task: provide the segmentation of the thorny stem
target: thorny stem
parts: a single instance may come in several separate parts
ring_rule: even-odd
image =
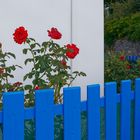
[[[69,87],[76,78],[77,76],[77,73],[73,79],[72,79],[68,85]]]
[[[54,99],[55,99],[55,103],[62,103],[61,94],[60,95],[61,85],[60,87],[58,83],[55,88]]]
[[[5,60],[6,62],[5,58],[3,58],[4,62],[3,63],[5,68],[6,68],[6,65]],[[6,79],[6,84],[8,84],[8,76],[4,77],[6,78],[5,81]],[[7,73],[7,70],[5,69],[5,73]]]
[[[35,71],[35,80],[37,78],[36,73],[37,71],[35,67],[35,56],[33,51],[31,47],[30,51],[32,55],[33,59],[33,63]],[[31,44],[27,42],[29,45],[30,47],[31,45]],[[35,89],[35,84],[34,87]]]
[[[3,58],[3,62],[4,68],[7,68],[6,67],[6,62],[5,64],[6,61],[5,56]],[[5,79],[6,83],[7,85],[8,83],[8,76],[6,75]],[[4,55],[2,49],[1,47],[0,50],[3,55]],[[5,74],[6,73],[7,73],[7,70],[5,69]]]

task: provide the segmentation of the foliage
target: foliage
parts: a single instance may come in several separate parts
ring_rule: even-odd
[[[125,16],[127,16],[133,13],[139,12],[140,10],[140,1],[138,0],[117,0],[113,1],[105,1],[104,8],[105,6],[105,20],[108,20],[118,18]]]
[[[121,80],[125,80],[129,79],[133,80],[138,77],[140,76],[140,62],[139,60],[135,63],[130,62],[126,60],[124,54],[122,53],[116,53],[109,51],[111,52],[106,53],[105,58],[105,82],[116,81],[119,85],[121,81]]]
[[[120,3],[121,2],[116,2],[111,4],[112,12],[112,16],[111,14],[112,18],[119,18],[123,16],[126,16],[132,13],[133,11],[133,3],[128,2],[124,2]]]
[[[109,4],[117,2],[123,2],[127,0],[104,0],[105,5],[106,3]]]
[[[1,102],[2,92],[15,91],[24,89],[22,88],[22,84],[21,82],[11,83],[8,81],[12,78],[14,78],[13,71],[15,71],[17,67],[22,68],[18,65],[14,65],[8,66],[7,65],[8,58],[9,59],[13,58],[16,59],[16,57],[13,53],[9,52],[3,52],[2,49],[2,45],[0,42],[0,100]]]
[[[140,0],[135,0],[134,8],[136,11],[140,11]]]
[[[140,13],[135,13],[137,14],[133,14],[130,16],[122,17],[119,19],[107,20],[105,23],[105,44],[109,46],[112,46],[116,40],[121,39],[125,39],[123,38],[133,41],[139,41],[140,39],[140,23],[139,25],[140,19]]]

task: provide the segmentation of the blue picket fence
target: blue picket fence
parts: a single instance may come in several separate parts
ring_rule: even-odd
[[[100,85],[93,85],[87,86],[87,101],[80,101],[80,87],[76,87],[64,88],[64,103],[57,105],[53,103],[53,89],[43,90],[37,90],[35,94],[35,106],[31,108],[24,108],[24,92],[11,92],[3,94],[3,109],[0,113],[0,123],[3,123],[3,140],[24,140],[24,121],[26,120],[35,119],[35,140],[54,140],[54,117],[57,115],[63,115],[64,121],[64,140],[81,140],[81,111],[87,111],[87,140],[100,140],[100,108],[104,106],[105,112],[105,140],[117,140],[116,132],[117,134],[117,105],[119,102],[121,107],[121,111],[120,140],[130,140],[130,126],[131,114],[130,116],[131,108],[131,103],[132,99],[135,103],[134,112],[134,140],[140,140],[140,79],[136,79],[135,84],[135,89],[133,92],[131,89],[131,80],[121,81],[121,93],[117,94],[116,82],[106,83],[105,86],[105,96],[100,98]]]
[[[130,55],[132,56],[126,56],[126,60],[127,60],[131,62],[135,62],[134,63],[138,60],[140,59],[140,56],[136,56]]]

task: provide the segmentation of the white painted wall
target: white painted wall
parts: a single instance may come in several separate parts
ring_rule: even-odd
[[[86,95],[86,89],[85,85],[90,84],[100,83],[102,85],[101,90],[102,88],[102,95],[103,93],[104,71],[104,30],[103,26],[104,26],[103,22],[104,24],[103,16],[104,18],[103,7],[103,1],[101,0],[73,0],[73,11],[73,24],[72,28],[73,32],[73,41],[77,43],[78,46],[80,46],[80,54],[77,58],[73,63],[73,69],[77,69],[82,70],[87,73],[87,77],[83,79],[84,78],[78,78],[74,83],[74,85],[80,85],[83,87],[82,89],[84,96],[85,99]]]
[[[26,45],[20,46],[14,43],[12,36],[15,28],[22,25],[26,27],[29,31],[29,35],[34,38],[40,43],[46,39],[48,39],[47,34],[47,30],[53,26],[58,28],[62,32],[63,36],[62,40],[58,42],[63,45],[71,41],[78,45],[80,49],[80,53],[72,63],[73,70],[81,70],[87,73],[87,78],[79,78],[75,81],[73,85],[82,86],[82,92],[85,93],[87,84],[99,83],[103,83],[104,75],[103,77],[104,65],[104,59],[103,52],[104,54],[103,43],[103,1],[99,0],[60,0],[62,1],[54,0],[5,0],[1,1],[0,8],[0,42],[2,42],[4,50],[14,52],[17,56],[16,64],[23,65],[23,60],[27,57],[22,54],[22,50]],[[21,71],[20,68],[16,73],[15,81],[22,81],[23,75],[30,69],[29,67]],[[10,64],[15,63],[15,60],[10,60]],[[85,98],[85,95],[82,96]]]

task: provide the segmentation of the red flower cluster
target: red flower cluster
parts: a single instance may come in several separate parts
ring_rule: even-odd
[[[77,48],[75,44],[69,44],[65,46],[67,47],[66,56],[69,57],[71,59],[75,58],[78,53],[79,55],[79,48]]]
[[[131,69],[131,65],[127,65],[126,67],[128,70]]]
[[[22,26],[18,28],[15,30],[15,31],[13,35],[14,37],[15,42],[19,44],[21,44],[25,42],[28,36],[28,33],[26,29]]]
[[[22,85],[24,83],[20,82],[17,82],[13,84],[13,86],[18,87]]]
[[[62,35],[57,29],[57,28],[52,27],[51,30],[48,30],[48,36],[52,38],[53,39],[59,39],[63,36]]]
[[[125,56],[120,56],[119,60],[120,59],[122,61],[126,60],[125,59]]]
[[[61,63],[62,65],[66,66],[66,64],[67,64],[65,60],[62,60]]]
[[[37,84],[35,87],[35,90],[39,90],[40,88]]]

